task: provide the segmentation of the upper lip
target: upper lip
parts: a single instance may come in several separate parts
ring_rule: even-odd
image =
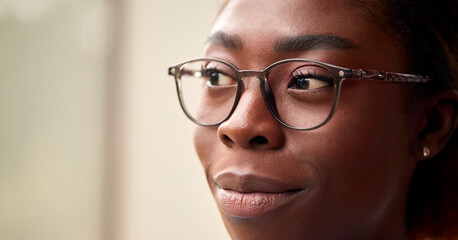
[[[235,191],[243,193],[251,193],[255,192],[270,193],[280,193],[303,190],[299,188],[291,186],[278,180],[271,178],[259,175],[253,174],[241,174],[233,172],[224,172],[215,176],[214,180],[217,186],[222,189]]]

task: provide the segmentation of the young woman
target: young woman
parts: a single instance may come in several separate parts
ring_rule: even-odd
[[[185,62],[169,68],[169,74],[175,76],[180,101],[187,116],[197,124],[194,141],[197,152],[205,170],[209,185],[230,235],[234,239],[458,239],[456,130],[458,94],[457,89],[457,4],[453,2],[429,1],[323,0],[230,0],[223,6],[204,49],[204,58]]]

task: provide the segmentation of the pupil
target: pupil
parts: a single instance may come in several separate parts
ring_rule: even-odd
[[[308,89],[310,84],[307,78],[301,78],[297,80],[296,85],[297,87],[305,89]]]
[[[219,74],[214,72],[215,73],[211,73],[210,76],[210,82],[213,84],[217,84],[219,79]]]

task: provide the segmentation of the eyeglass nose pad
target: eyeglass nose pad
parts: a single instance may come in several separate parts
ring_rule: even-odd
[[[248,82],[249,84],[253,82],[257,82],[255,81],[250,81],[250,79],[255,79],[260,80],[259,77],[255,76],[243,76],[242,78],[241,76],[242,83],[247,84],[244,82]]]
[[[262,82],[264,82],[264,88],[263,86],[264,91],[264,95],[268,108],[276,114],[278,114],[278,113],[274,96],[273,92],[267,80],[266,80]]]
[[[243,93],[245,90],[245,85],[243,79],[243,77],[241,82],[240,80],[239,87],[239,94]]]

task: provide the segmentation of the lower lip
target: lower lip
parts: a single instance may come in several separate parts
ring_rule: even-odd
[[[299,191],[295,191],[278,193],[267,193],[259,192],[247,193],[243,193],[225,189],[217,188],[216,196],[222,211],[229,215],[236,217],[245,218],[250,218],[262,216],[267,214],[285,205],[290,202],[293,197],[299,193]]]

